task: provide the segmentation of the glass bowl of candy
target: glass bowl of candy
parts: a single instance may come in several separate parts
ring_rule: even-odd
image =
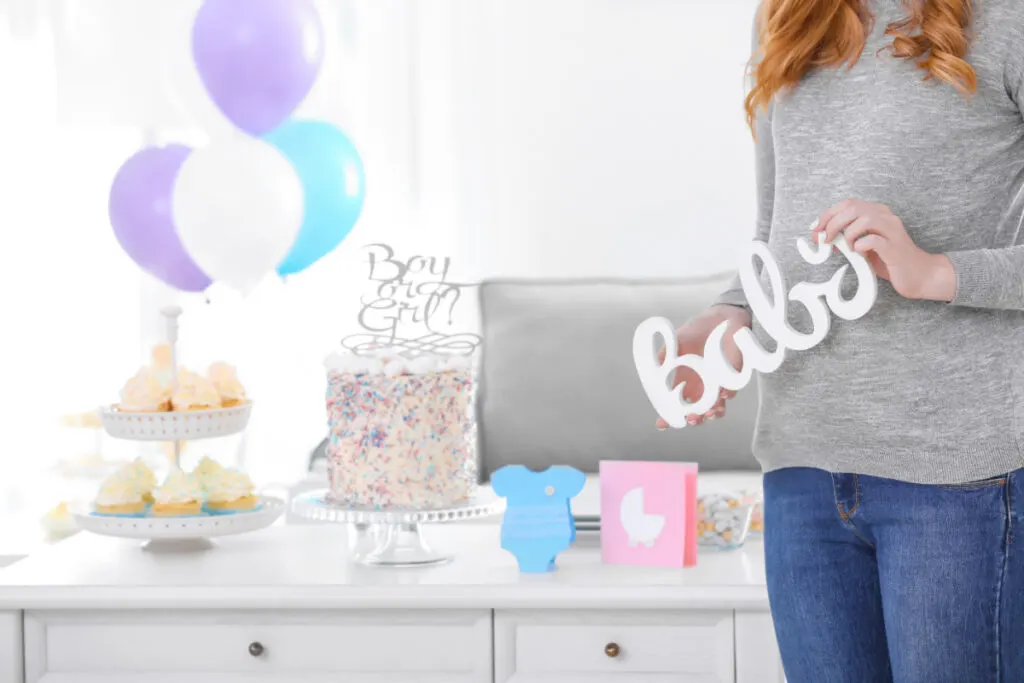
[[[749,536],[755,511],[760,503],[760,494],[743,491],[722,490],[702,493],[698,497],[698,544],[703,547],[724,550],[729,550],[741,547]]]

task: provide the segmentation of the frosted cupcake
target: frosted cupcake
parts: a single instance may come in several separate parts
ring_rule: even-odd
[[[178,386],[193,385],[203,378],[200,375],[186,368],[183,367],[178,369],[177,380]]]
[[[224,469],[223,466],[207,456],[203,456],[192,473],[192,475],[204,490],[208,491],[209,486]]]
[[[137,490],[142,496],[146,503],[153,503],[152,493],[158,484],[154,473],[144,461],[140,458],[136,459],[121,469],[123,469],[128,479],[133,482]]]
[[[95,411],[66,415],[61,418],[62,425],[66,427],[78,429],[102,429],[102,423],[99,411]]]
[[[121,400],[118,409],[123,412],[165,412],[171,410],[171,395],[170,388],[159,380],[155,373],[146,368],[141,368],[139,372],[126,383],[121,392]]]
[[[113,485],[117,482],[122,482],[134,489],[141,499],[147,504],[152,502],[151,494],[156,485],[156,478],[152,471],[140,457],[124,465],[108,477],[102,486]]]
[[[202,489],[194,478],[180,470],[173,470],[167,478],[163,485],[155,489],[153,493],[154,502],[152,508],[152,515],[162,517],[192,516],[201,514],[204,495]]]
[[[224,469],[211,479],[207,487],[207,497],[206,507],[210,512],[217,513],[248,511],[255,509],[258,505],[258,498],[254,493],[254,486],[249,476],[238,470],[229,468]]]
[[[222,362],[212,363],[207,372],[207,375],[221,398],[223,408],[240,405],[246,402],[247,398],[245,390],[238,378],[236,370],[232,365]]]
[[[106,515],[135,516],[142,515],[146,508],[146,503],[132,479],[115,474],[104,482],[93,502],[95,513]]]
[[[45,513],[41,520],[41,524],[48,538],[53,540],[57,540],[74,534],[78,530],[68,502],[62,501],[55,507]]]
[[[221,399],[212,382],[198,375],[188,376],[184,382],[179,377],[179,384],[171,399],[171,403],[173,411],[185,411],[208,410],[221,407]]]

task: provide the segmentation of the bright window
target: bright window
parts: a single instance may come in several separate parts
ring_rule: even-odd
[[[96,450],[94,438],[60,426],[62,417],[114,400],[121,385],[139,366],[163,331],[159,308],[172,302],[183,304],[181,360],[197,370],[218,359],[235,363],[258,407],[246,437],[192,448],[191,458],[211,448],[228,458],[244,446],[249,470],[263,483],[294,480],[324,431],[322,357],[353,329],[360,295],[367,289],[360,245],[388,241],[402,251],[454,256],[453,277],[468,282],[491,276],[685,276],[730,268],[736,242],[753,230],[752,151],[742,114],[743,76],[755,0],[652,2],[618,0],[321,0],[329,50],[321,79],[297,115],[336,122],[358,143],[366,165],[368,201],[363,219],[337,253],[287,283],[268,282],[246,301],[216,288],[209,298],[178,296],[139,272],[114,241],[106,206],[110,183],[119,165],[146,140],[204,144],[204,135],[176,114],[160,76],[167,11],[185,12],[200,0],[56,0],[10,3],[10,24],[0,23],[0,179],[0,237],[3,334],[0,338],[0,404],[4,438],[0,458],[0,515],[25,505],[52,506],[62,494],[52,481],[54,464]],[[137,446],[102,440],[104,453],[131,458]],[[470,326],[474,311],[462,311]]]

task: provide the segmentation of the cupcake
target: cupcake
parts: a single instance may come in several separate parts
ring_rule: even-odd
[[[142,496],[145,502],[149,504],[153,503],[152,493],[157,484],[155,474],[141,458],[137,458],[122,469],[122,475],[134,484],[137,490]]]
[[[207,456],[203,456],[192,473],[192,475],[206,492],[209,485],[224,469],[220,464]]]
[[[243,404],[247,399],[245,390],[238,378],[236,370],[232,365],[222,362],[212,363],[207,372],[207,376],[213,384],[221,399],[223,407],[230,407]]]
[[[156,478],[152,471],[140,457],[124,465],[107,478],[103,486],[117,482],[123,482],[132,488],[146,504],[152,503],[152,492],[156,485]]]
[[[173,470],[162,485],[153,492],[154,503],[152,509],[153,516],[163,517],[191,516],[200,514],[202,510],[203,492],[197,481],[191,476],[180,470]]]
[[[171,395],[170,388],[159,380],[154,372],[146,368],[141,368],[138,373],[127,382],[121,392],[121,401],[117,408],[123,412],[168,412],[171,408]]]
[[[93,502],[95,513],[106,515],[141,516],[146,510],[146,503],[142,495],[131,478],[122,475],[123,470],[108,478],[103,484]]]
[[[254,486],[248,475],[236,469],[230,468],[222,470],[211,479],[207,487],[206,507],[210,512],[218,513],[254,510],[258,505],[259,499],[254,493]]]
[[[48,539],[58,540],[74,534],[78,530],[69,505],[66,501],[62,501],[55,507],[45,513],[41,520],[41,524]]]
[[[61,419],[62,426],[79,429],[102,429],[102,423],[99,411],[95,410],[76,414],[65,415]]]
[[[177,378],[177,382],[178,386],[187,386],[194,385],[203,378],[200,375],[186,368],[182,367],[178,369]]]
[[[177,389],[171,399],[171,403],[173,411],[185,411],[208,410],[221,407],[221,399],[212,382],[198,375],[188,376],[187,381],[180,381]]]

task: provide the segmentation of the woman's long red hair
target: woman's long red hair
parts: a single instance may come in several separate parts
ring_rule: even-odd
[[[745,101],[748,122],[752,125],[757,112],[766,108],[776,93],[799,82],[810,70],[819,67],[853,66],[860,56],[873,20],[865,0],[764,0],[758,22],[758,50],[751,59],[753,86]],[[925,79],[934,78],[947,82],[966,94],[974,93],[977,85],[975,71],[965,59],[969,49],[973,0],[905,0],[909,12],[905,19],[888,26],[886,33],[894,39],[889,49],[895,57],[914,61],[926,73]]]

